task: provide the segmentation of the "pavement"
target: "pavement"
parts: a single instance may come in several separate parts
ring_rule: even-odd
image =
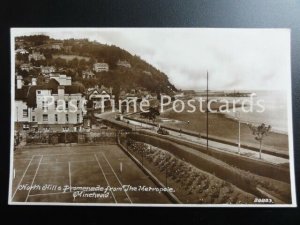
[[[262,157],[263,158],[259,159],[259,152],[244,148],[240,148],[238,151],[238,147],[214,141],[209,140],[208,143],[209,147],[221,151],[223,151],[235,154],[239,154],[243,156],[251,158],[276,165],[284,164],[289,163],[289,159],[284,158],[276,156],[270,154],[262,153]],[[197,137],[190,135],[171,130],[168,130],[170,136],[180,140],[182,140],[205,147],[207,146],[207,138]],[[143,130],[150,133],[156,133],[158,128],[154,125],[147,124],[142,122],[138,122],[133,120],[128,119],[124,119],[121,123],[126,124],[135,130]],[[114,117],[117,114],[112,112],[107,112],[102,114],[96,114],[95,117],[106,119],[112,122],[116,122]],[[129,124],[127,123],[129,120]]]

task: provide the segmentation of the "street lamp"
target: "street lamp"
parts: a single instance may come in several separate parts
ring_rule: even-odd
[[[238,154],[240,154],[240,138],[241,134],[240,123],[240,112],[236,112],[236,120],[238,120]]]
[[[182,121],[188,125],[190,124],[190,121]],[[179,131],[180,132],[179,136],[181,136],[182,131],[181,127]]]

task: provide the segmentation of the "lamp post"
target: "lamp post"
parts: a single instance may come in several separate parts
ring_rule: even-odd
[[[182,121],[188,125],[190,124],[190,121]],[[182,131],[181,127],[179,131],[180,133],[179,137],[180,136],[181,136]]]

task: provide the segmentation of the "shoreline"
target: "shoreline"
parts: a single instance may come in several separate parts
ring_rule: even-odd
[[[163,122],[162,125],[166,125],[178,129],[189,130],[193,132],[197,132],[205,134],[207,129],[206,124],[206,113],[202,113],[200,112],[191,114],[187,114],[187,112],[179,113],[169,111],[161,114],[159,118],[161,117],[170,119],[170,122]],[[233,142],[238,142],[238,121],[222,113],[209,113],[208,119],[209,121],[209,135],[227,139]],[[288,134],[284,133],[276,132],[276,130],[271,130],[268,134],[263,141],[263,147],[273,148],[282,151],[288,152],[289,147],[288,138]],[[245,122],[241,122],[241,144],[249,145],[259,145],[252,134],[250,129]],[[190,121],[190,124],[185,122]]]
[[[288,132],[286,131],[281,130],[277,129],[271,128],[271,131],[269,132],[278,134],[283,135],[287,135],[288,137]],[[231,120],[236,121],[234,117],[231,115],[227,113],[222,113],[218,112],[219,114],[224,115],[224,117]],[[241,121],[241,124],[247,125],[248,124],[252,122]]]

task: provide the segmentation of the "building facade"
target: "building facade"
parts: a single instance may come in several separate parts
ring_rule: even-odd
[[[112,94],[112,88],[106,88],[103,86],[100,88],[94,88],[89,90],[87,94],[88,101],[89,101],[92,108],[96,109],[100,109],[107,106],[110,106],[111,102],[110,101],[114,99],[114,96]]]
[[[86,70],[82,71],[82,78],[85,79],[89,79],[94,78],[95,74],[90,70]]]
[[[28,54],[29,53],[26,49],[22,48],[18,48],[20,49],[15,50],[16,55],[18,53],[24,55],[24,54]]]
[[[81,87],[76,85],[62,86],[55,79],[48,85],[22,85],[22,83],[16,88],[15,103],[15,122],[19,124],[23,124],[23,130],[29,124],[40,131],[58,131],[62,132],[67,131],[76,131],[81,130],[84,116],[86,113],[85,109],[86,107],[86,101]]]
[[[131,68],[131,64],[127,61],[125,60],[118,60],[117,65],[118,66],[129,68]]]
[[[41,66],[40,69],[41,69],[41,73],[45,75],[49,75],[50,73],[54,73],[56,70],[54,66]]]
[[[72,85],[72,79],[71,77],[64,74],[60,74],[52,73],[49,78],[51,79],[55,79],[59,84],[60,85],[62,85],[67,86]]]
[[[93,66],[93,70],[96,72],[105,72],[109,71],[109,65],[106,63],[95,63]]]
[[[33,70],[33,66],[30,64],[25,63],[20,65],[20,69],[23,71],[27,71],[28,73],[32,68]]]
[[[31,54],[29,54],[28,58],[29,62],[31,60],[39,61],[40,60],[45,60],[46,59],[44,55],[39,53],[40,52],[34,52]]]

